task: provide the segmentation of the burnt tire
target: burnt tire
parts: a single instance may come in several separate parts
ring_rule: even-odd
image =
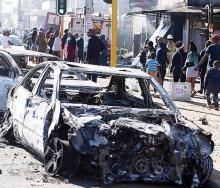
[[[78,170],[80,158],[78,155],[74,155],[72,148],[69,146],[69,142],[68,141],[64,141],[58,138],[53,138],[48,145],[45,151],[44,156],[44,168],[48,175],[53,176],[59,175],[63,176],[67,176],[71,174],[75,173],[76,170]]]
[[[209,156],[201,160],[200,165],[201,170],[200,171],[200,187],[203,187],[207,182],[213,171],[213,161],[211,157]]]

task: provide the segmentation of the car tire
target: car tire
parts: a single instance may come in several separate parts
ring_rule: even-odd
[[[80,162],[80,156],[73,148],[69,146],[69,142],[68,141],[64,141],[56,137],[52,139],[46,148],[44,156],[44,168],[48,175],[53,176],[59,175],[64,176],[74,175],[74,173],[78,170]]]

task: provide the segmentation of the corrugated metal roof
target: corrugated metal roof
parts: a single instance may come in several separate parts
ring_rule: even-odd
[[[184,13],[188,14],[186,13],[195,14],[200,14],[202,13],[201,8],[202,8],[204,7],[190,6],[184,6],[186,7],[177,8],[167,11],[169,13]],[[220,8],[218,7],[219,8],[214,8],[214,13],[220,13]]]

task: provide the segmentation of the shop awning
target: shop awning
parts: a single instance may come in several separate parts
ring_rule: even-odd
[[[186,7],[177,8],[167,11],[169,13],[181,13],[185,14],[183,13],[188,14],[200,14],[202,13],[201,8],[202,8],[204,7],[189,6],[184,6]],[[220,8],[218,7],[219,8],[214,8],[214,13],[220,13]]]
[[[155,31],[151,37],[150,40],[151,41],[155,44],[156,44],[156,38],[157,36],[164,37],[165,37],[171,27],[171,24],[165,24],[163,23],[159,25],[159,26]]]

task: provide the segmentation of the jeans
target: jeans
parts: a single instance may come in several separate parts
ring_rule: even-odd
[[[211,98],[211,93],[208,91],[206,91],[206,97],[208,105],[211,105],[212,103],[212,101],[213,99],[214,106],[217,107],[219,106],[219,102],[218,93],[212,93],[212,99]]]

